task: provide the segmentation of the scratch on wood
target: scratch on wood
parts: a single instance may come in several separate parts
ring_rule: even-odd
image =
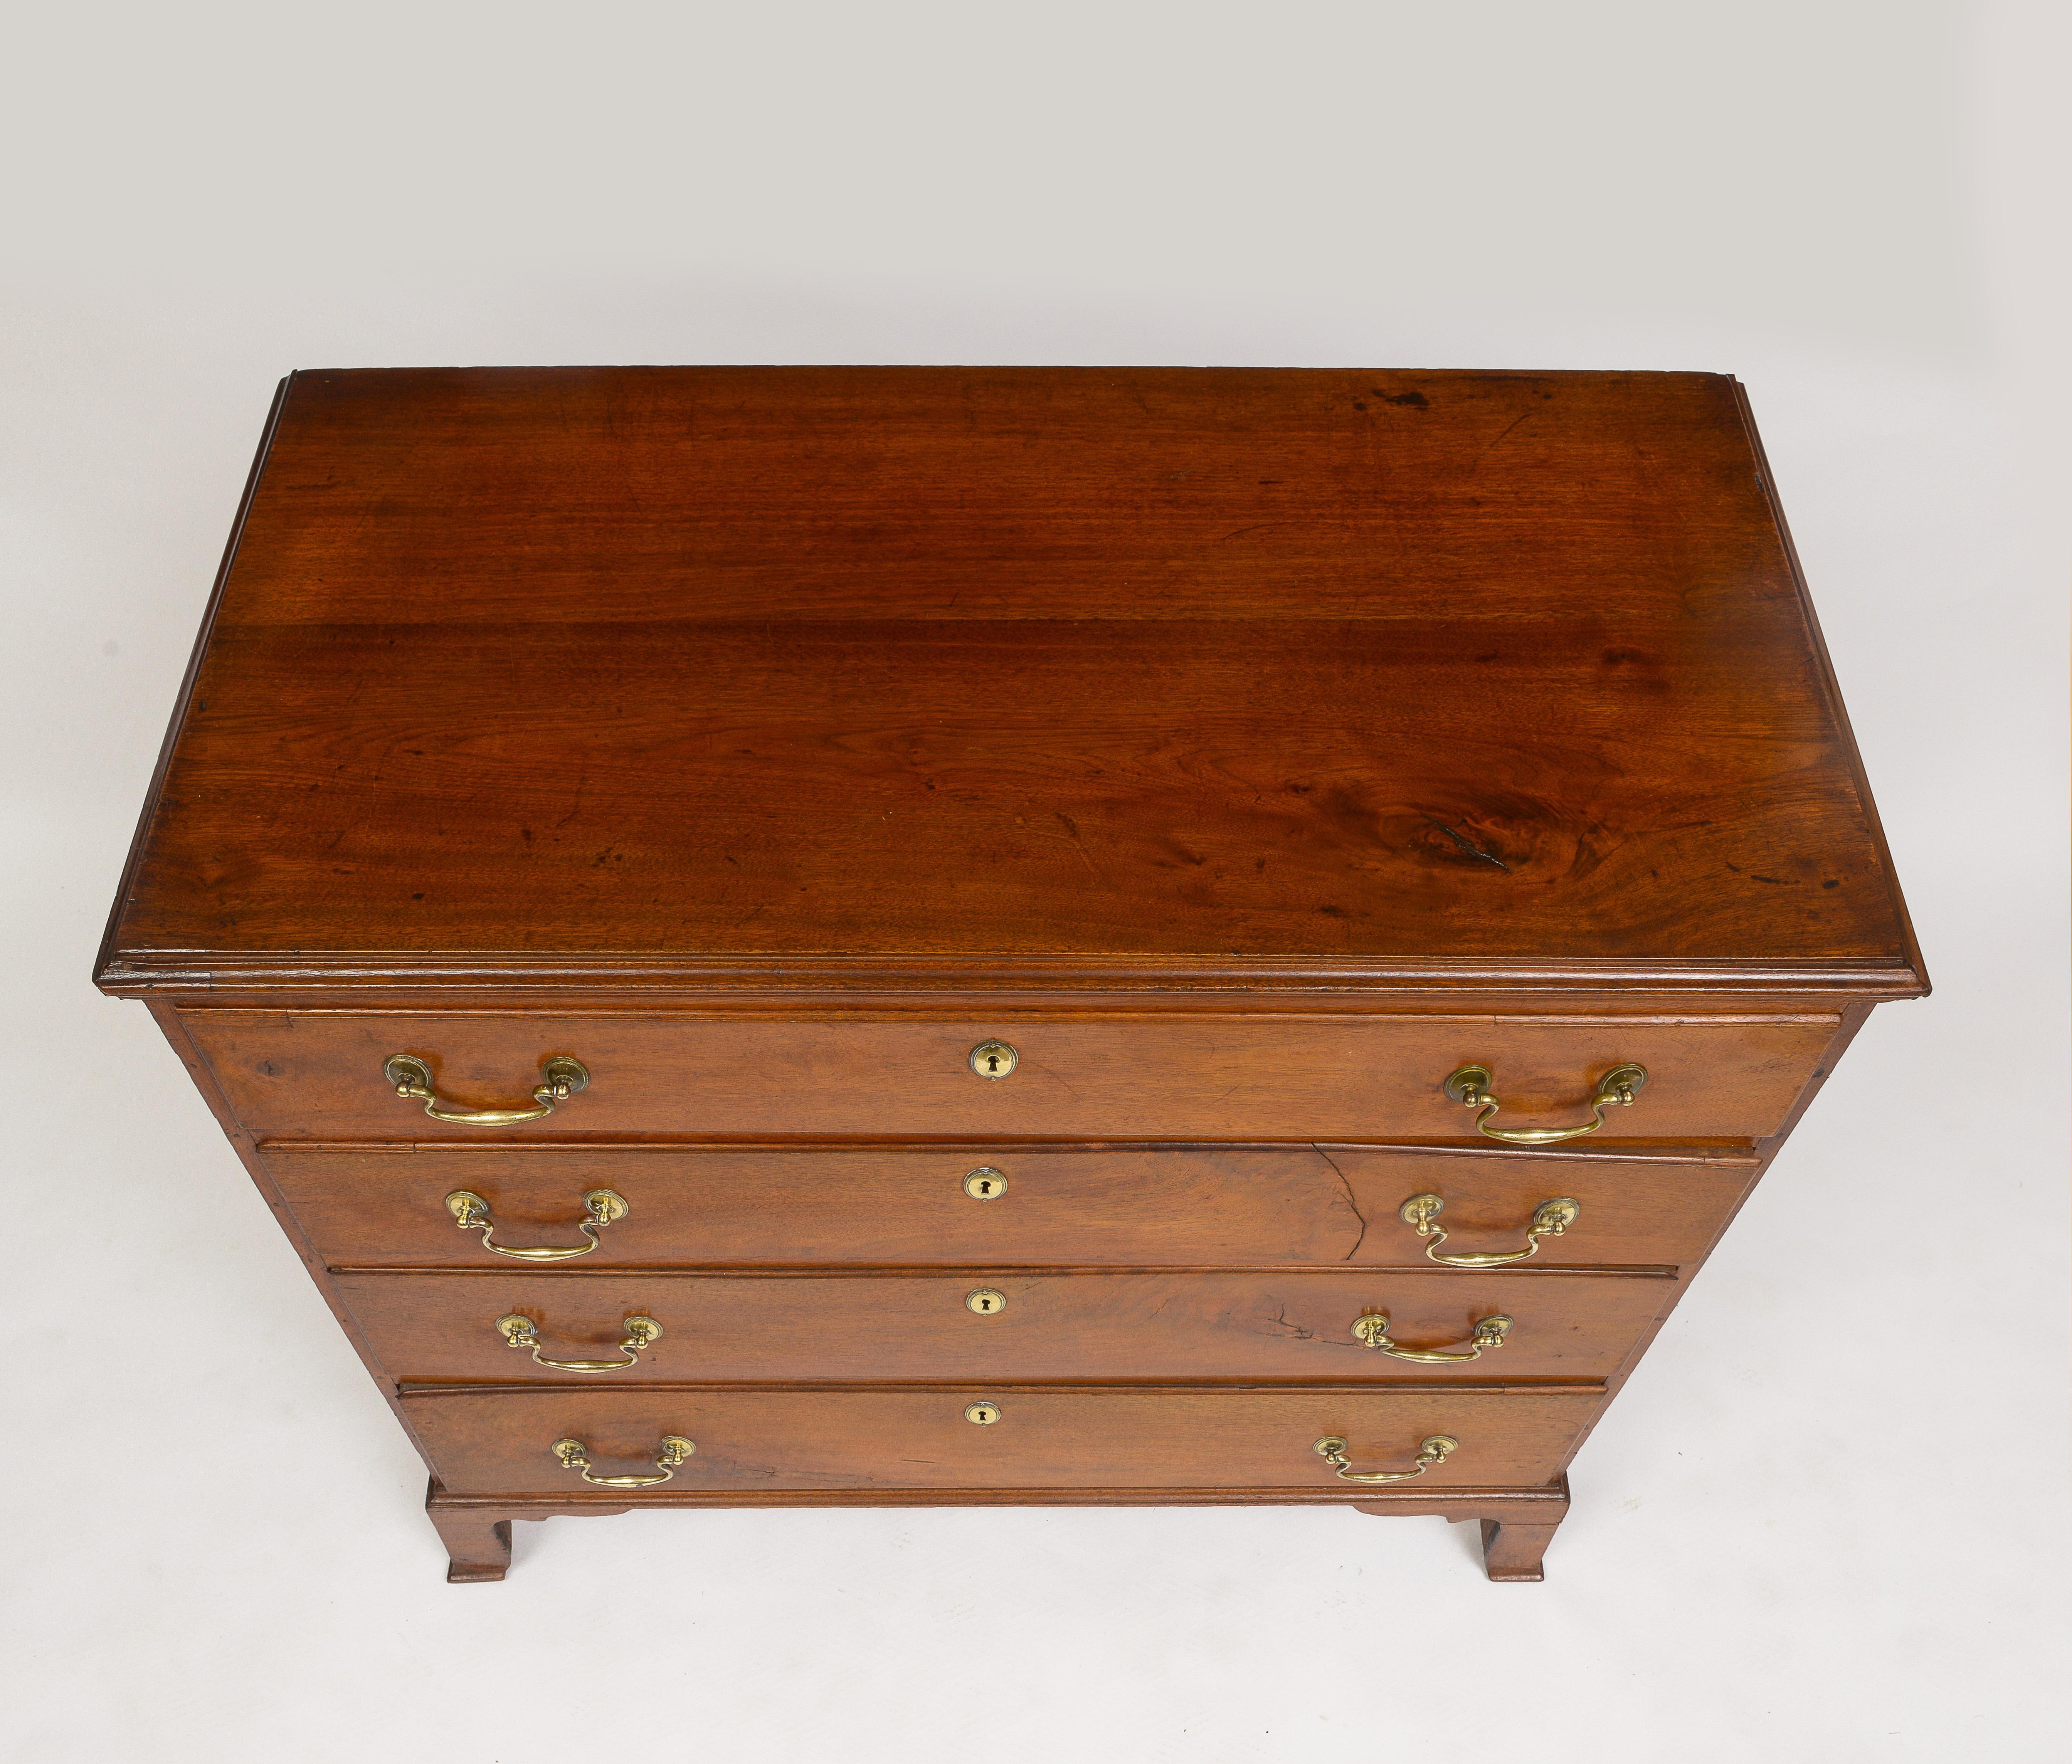
[[[1312,1143],[1312,1148],[1334,1171],[1344,1192],[1346,1204],[1359,1222],[1360,1230],[1358,1237],[1343,1259],[1349,1261],[1354,1259],[1361,1246],[1369,1226],[1369,1221],[1359,1206],[1352,1188],[1343,1171],[1319,1144]]]
[[[1522,413],[1504,429],[1498,436],[1477,455],[1474,464],[1478,465],[1507,439],[1511,432],[1533,414],[1530,410]]]
[[[1262,1320],[1262,1332],[1269,1332],[1276,1328],[1286,1331],[1296,1339],[1308,1340],[1315,1339],[1314,1332],[1292,1322],[1285,1317],[1285,1304],[1279,1307],[1274,1316]]]
[[[1464,852],[1477,859],[1490,864],[1507,873],[1513,873],[1510,866],[1498,856],[1477,845],[1446,824],[1431,816],[1425,815],[1428,823],[1442,832]]]
[[[1062,812],[1055,812],[1055,818],[1064,827],[1075,851],[1097,880],[1105,880],[1099,868],[1087,851],[1076,825],[1070,817]]]

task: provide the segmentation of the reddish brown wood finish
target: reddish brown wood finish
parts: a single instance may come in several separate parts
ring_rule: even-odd
[[[316,1284],[320,1294],[421,1456],[425,1456],[424,1446],[413,1433],[393,1380],[387,1377],[326,1270],[323,1258],[298,1225],[252,1142],[236,1118],[200,1056],[188,1038],[177,1009],[162,1000],[149,999],[148,1009],[247,1171],[260,1197],[279,1225],[292,1250]]]
[[[446,1579],[452,1585],[500,1581],[505,1577],[512,1553],[512,1520],[484,1512],[439,1508],[428,1495],[427,1512],[450,1554]]]
[[[554,1512],[522,1510],[505,1514],[483,1508],[479,1504],[456,1501],[447,1496],[434,1478],[427,1489],[426,1510],[450,1554],[447,1581],[456,1584],[498,1581],[504,1578],[512,1556],[512,1519],[540,1520],[551,1516],[608,1516],[630,1510],[626,1506],[598,1503],[565,1507]]]
[[[1311,1448],[1320,1436],[1345,1437],[1358,1471],[1408,1470],[1423,1438],[1443,1432],[1460,1440],[1460,1449],[1417,1481],[1430,1491],[1544,1485],[1555,1476],[1597,1400],[1593,1389],[1124,1389],[1016,1388],[996,1382],[960,1389],[535,1389],[412,1394],[404,1399],[441,1483],[453,1492],[567,1495],[586,1487],[549,1450],[563,1436],[582,1440],[599,1475],[637,1474],[651,1468],[660,1438],[672,1434],[693,1438],[698,1450],[668,1486],[697,1489],[1085,1490],[1161,1489],[1352,1491]],[[997,1402],[1003,1419],[987,1427],[967,1421],[964,1410],[979,1398]]]
[[[1927,982],[1741,389],[1719,376],[1162,371],[618,369],[305,374],[278,400],[111,918],[96,977],[153,1010],[421,1453],[457,1579],[500,1578],[515,1520],[634,1506],[1290,1501],[1479,1520],[1491,1578],[1531,1580],[1568,1499],[1564,1468],[1876,999],[1923,994]],[[1652,1081],[1595,1137],[1554,1151],[1498,1151],[1440,1090],[1454,1066],[1490,1065],[1507,1126],[1575,1122],[1602,1072],[1635,1060]],[[433,1122],[380,1077],[392,1052],[421,1055],[463,1106],[520,1102],[552,1052],[584,1058],[596,1082],[548,1122],[493,1130]],[[566,1241],[584,1189],[611,1186],[635,1202],[593,1259],[540,1267],[494,1260],[440,1204],[462,1185],[489,1199],[504,1241]],[[1583,1215],[1528,1266],[1483,1274],[1433,1266],[1396,1211],[1413,1192],[1441,1195],[1451,1250],[1512,1249],[1540,1200],[1572,1196]],[[602,1348],[634,1307],[668,1327],[635,1372],[553,1380],[489,1333],[505,1309],[537,1316],[545,1352]],[[1519,1321],[1510,1345],[1468,1368],[1400,1366],[1345,1339],[1348,1308],[1387,1307],[1407,1345],[1446,1345],[1497,1303]],[[639,1495],[586,1487],[546,1448],[574,1433],[606,1471],[639,1469],[668,1430],[701,1440],[676,1480]],[[1361,1467],[1401,1467],[1433,1431],[1462,1450],[1413,1484],[1342,1483],[1309,1448],[1341,1432]],[[998,1034],[1024,1056],[1004,1084],[972,1077],[965,1051]],[[976,1162],[1009,1169],[1007,1197],[979,1204],[957,1186]],[[956,1302],[980,1278],[1010,1299],[989,1319]],[[994,1428],[963,1420],[977,1396],[1006,1410]]]
[[[1753,1179],[1758,1164],[1749,1155],[1400,1149],[1359,1146],[1063,1148],[995,1142],[949,1148],[853,1149],[397,1146],[342,1150],[273,1143],[261,1155],[305,1232],[333,1267],[512,1268],[455,1224],[443,1197],[463,1188],[489,1202],[500,1242],[580,1246],[584,1193],[610,1185],[631,1208],[573,1269],[696,1265],[1215,1266],[1285,1264],[1429,1266],[1424,1244],[1398,1216],[1403,1202],[1423,1192],[1441,1196],[1446,1254],[1515,1252],[1540,1203],[1568,1196],[1582,1209],[1566,1233],[1541,1239],[1532,1266],[1696,1265]],[[980,1166],[1001,1170],[1008,1188],[983,1203],[965,1193],[964,1177]]]
[[[1537,1582],[1544,1580],[1543,1557],[1559,1523],[1507,1519],[1500,1520],[1486,1517],[1480,1519],[1480,1532],[1488,1578],[1494,1582]]]
[[[1565,1476],[1540,1500],[1508,1504],[1493,1512],[1449,1512],[1449,1519],[1478,1519],[1487,1577],[1493,1582],[1537,1582],[1544,1580],[1543,1557],[1568,1508]],[[1380,1516],[1400,1516],[1404,1509],[1399,1503],[1359,1503],[1356,1511]]]
[[[1733,380],[1722,376],[1192,370],[576,369],[306,374],[290,383],[105,955],[110,985],[159,967],[211,972],[286,956],[413,983],[434,954],[644,956],[691,970],[712,958],[938,958],[961,974],[993,958],[1157,959],[1183,974],[1251,958],[1293,974],[1414,966],[1700,975],[1737,963],[1847,989],[1920,990],[1920,967]]]
[[[1494,1526],[1507,1540],[1501,1565],[1508,1570],[1536,1541],[1541,1548],[1568,1512],[1569,1495],[1565,1475],[1541,1487],[1439,1492],[1422,1491],[1419,1483],[1357,1491],[1352,1485],[1296,1489],[1152,1488],[1103,1491],[1099,1499],[1109,1505],[1344,1505],[1359,1513],[1393,1517],[1441,1517],[1452,1522],[1482,1521],[1486,1561]],[[452,1557],[447,1578],[454,1582],[500,1581],[510,1566],[514,1520],[541,1521],[554,1516],[606,1516],[630,1511],[630,1503],[600,1495],[466,1495],[448,1491],[434,1477],[428,1486],[426,1508]],[[1089,1497],[1085,1491],[1045,1489],[935,1491],[886,1489],[707,1489],[674,1482],[639,1495],[641,1506],[676,1509],[833,1506],[856,1508],[956,1505],[1016,1506],[1083,1504]],[[1540,1573],[1507,1571],[1491,1574],[1495,1580],[1539,1579]]]
[[[1671,1275],[1594,1275],[1535,1270],[1342,1272],[1176,1271],[1162,1274],[1030,1274],[980,1268],[939,1274],[616,1274],[569,1271],[342,1274],[336,1284],[391,1376],[401,1382],[571,1381],[508,1347],[494,1325],[502,1315],[529,1315],[545,1358],[615,1360],[628,1315],[652,1316],[666,1331],[627,1368],[573,1376],[612,1384],[717,1380],[864,1382],[915,1379],[1428,1380],[1434,1378],[1600,1380],[1610,1377],[1675,1294]],[[1402,1348],[1466,1352],[1479,1320],[1498,1315],[1515,1319],[1506,1342],[1474,1360],[1440,1365],[1403,1360],[1364,1347],[1350,1331],[1355,1319],[1376,1311],[1389,1317],[1392,1337]],[[1003,1308],[979,1315],[964,1302],[977,1290],[999,1294]]]
[[[818,1134],[1200,1138],[1453,1138],[1481,1146],[1473,1114],[1444,1096],[1443,1081],[1461,1065],[1479,1061],[1494,1073],[1505,1126],[1565,1126],[1589,1122],[1597,1079],[1622,1062],[1642,1063],[1651,1078],[1631,1109],[1614,1109],[1596,1138],[1756,1138],[1775,1131],[1836,1032],[1835,1018],[1749,1019],[1234,1018],[738,1020],[650,1015],[289,1012],[198,1010],[188,1026],[248,1130],[265,1138],[483,1139],[491,1130],[432,1120],[382,1077],[389,1054],[417,1053],[430,1065],[449,1108],[524,1108],[549,1055],[573,1054],[590,1070],[591,1085],[536,1127],[542,1136]],[[1002,1081],[976,1077],[966,1062],[972,1048],[1001,1035],[1020,1051],[1020,1062]]]

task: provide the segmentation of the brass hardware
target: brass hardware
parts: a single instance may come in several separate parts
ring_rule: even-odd
[[[968,1405],[964,1410],[964,1418],[973,1425],[992,1426],[1001,1419],[1001,1409],[991,1401],[980,1401]]]
[[[565,1360],[543,1357],[534,1320],[521,1314],[509,1314],[497,1319],[495,1325],[511,1348],[530,1348],[533,1362],[545,1368],[585,1373],[600,1373],[635,1366],[639,1352],[663,1335],[663,1327],[655,1319],[642,1315],[627,1315],[622,1324],[626,1335],[619,1344],[623,1357],[612,1360]]]
[[[1579,1203],[1564,1196],[1542,1202],[1532,1214],[1524,1249],[1506,1253],[1465,1253],[1442,1256],[1438,1251],[1449,1234],[1433,1222],[1445,1204],[1438,1196],[1428,1193],[1411,1197],[1400,1209],[1399,1217],[1415,1228],[1418,1237],[1431,1238],[1425,1253],[1429,1260],[1443,1266],[1470,1268],[1486,1268],[1521,1261],[1536,1254],[1542,1237],[1562,1235],[1580,1215]]]
[[[451,1123],[479,1126],[506,1126],[536,1120],[553,1114],[557,1106],[589,1086],[590,1077],[586,1066],[571,1056],[557,1056],[545,1060],[542,1082],[532,1092],[536,1106],[530,1109],[465,1111],[442,1109],[434,1093],[433,1075],[426,1062],[415,1056],[401,1053],[390,1056],[384,1064],[384,1076],[401,1097],[424,1102],[424,1112],[432,1118]]]
[[[1383,1483],[1400,1482],[1416,1479],[1441,1462],[1460,1446],[1458,1440],[1450,1436],[1434,1435],[1424,1439],[1412,1469],[1404,1471],[1354,1472],[1350,1468],[1346,1440],[1336,1436],[1326,1436],[1316,1441],[1311,1449],[1330,1464],[1340,1479],[1362,1483]]]
[[[445,1204],[460,1229],[481,1230],[484,1247],[502,1256],[534,1262],[561,1261],[590,1253],[602,1245],[597,1232],[630,1212],[630,1203],[614,1191],[602,1188],[588,1192],[582,1197],[590,1216],[577,1227],[590,1241],[580,1246],[512,1248],[494,1244],[488,1202],[469,1190],[454,1191],[445,1197]]]
[[[1400,1347],[1390,1338],[1390,1319],[1383,1313],[1366,1313],[1352,1324],[1352,1334],[1367,1347],[1404,1360],[1431,1364],[1478,1360],[1484,1350],[1501,1348],[1515,1321],[1510,1316],[1497,1314],[1476,1321],[1466,1352],[1414,1350]]]
[[[1005,1191],[1009,1179],[1004,1172],[993,1167],[982,1166],[971,1171],[964,1179],[963,1187],[967,1195],[977,1200],[986,1201],[999,1197]]]
[[[685,1437],[673,1434],[664,1436],[659,1445],[655,1462],[661,1474],[603,1476],[591,1474],[591,1462],[583,1442],[574,1438],[564,1438],[553,1442],[550,1450],[565,1468],[578,1471],[585,1482],[602,1487],[632,1489],[656,1485],[671,1480],[674,1472],[696,1451],[695,1443]]]
[[[1018,1063],[1018,1052],[1011,1045],[999,1040],[989,1040],[973,1047],[968,1057],[971,1069],[980,1077],[992,1080],[1004,1079],[1013,1071]]]
[[[1494,1080],[1487,1067],[1470,1065],[1458,1069],[1448,1077],[1443,1087],[1448,1098],[1480,1111],[1475,1125],[1484,1135],[1507,1143],[1538,1145],[1563,1141],[1596,1131],[1605,1124],[1605,1110],[1613,1106],[1631,1106],[1648,1078],[1645,1068],[1635,1064],[1624,1064],[1610,1069],[1599,1082],[1591,1104],[1594,1118],[1589,1123],[1563,1129],[1496,1129],[1487,1125],[1501,1107],[1489,1089]]]
[[[994,1289],[982,1288],[969,1292],[964,1302],[968,1309],[978,1315],[995,1315],[1005,1310],[1006,1301],[1003,1294]]]

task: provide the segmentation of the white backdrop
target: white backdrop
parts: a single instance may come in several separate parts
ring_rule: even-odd
[[[14,8],[0,39],[0,534],[5,639],[6,1335],[5,1720],[24,1759],[553,1761],[660,1755],[798,1759],[1840,1760],[2059,1756],[2066,1709],[2066,681],[2068,472],[2064,8],[1926,0],[1315,4],[438,5],[105,6]],[[1538,1588],[1486,1585],[1466,1528],[1306,1510],[653,1514],[520,1528],[517,1571],[503,1586],[448,1588],[415,1459],[145,1011],[91,991],[92,950],[274,380],[290,367],[468,363],[856,361],[1689,368],[1736,371],[1750,388],[1938,991],[1877,1015],[1573,1471],[1577,1500]]]

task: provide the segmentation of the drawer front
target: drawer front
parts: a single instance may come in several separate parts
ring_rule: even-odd
[[[1479,1144],[1473,1114],[1443,1093],[1447,1076],[1469,1064],[1488,1068],[1505,1128],[1563,1128],[1588,1122],[1597,1082],[1615,1066],[1638,1062],[1651,1076],[1633,1107],[1612,1107],[1596,1141],[1759,1138],[1778,1130],[1836,1031],[1835,1018],[1679,1019],[1356,1017],[775,1020],[595,1015],[434,1014],[198,1010],[184,1019],[243,1125],[256,1138],[409,1139],[627,1134],[1202,1139],[1451,1139]],[[548,1059],[569,1055],[588,1069],[590,1086],[528,1127],[458,1125],[431,1118],[383,1076],[386,1059],[401,1052],[423,1060],[445,1109],[508,1110],[528,1107]],[[1017,1050],[1011,1072],[995,1081],[974,1073],[968,1056],[996,1037]]]
[[[1675,1294],[1673,1276],[1548,1273],[1027,1274],[984,1269],[927,1275],[359,1274],[339,1276],[337,1286],[387,1371],[401,1381],[568,1380],[572,1373],[534,1360],[635,1362],[589,1375],[615,1383],[927,1380],[1252,1379],[1609,1378]],[[1401,1352],[1444,1352],[1463,1357],[1434,1364],[1363,1345],[1354,1324],[1372,1313],[1387,1316],[1387,1340]],[[652,1319],[662,1334],[634,1354],[623,1350],[629,1318]],[[1494,1317],[1510,1319],[1499,1346],[1476,1347],[1477,1328]],[[532,1331],[514,1351],[498,1325],[507,1315],[528,1319]]]
[[[1441,1434],[1458,1440],[1457,1450],[1409,1486],[1420,1489],[1540,1486],[1552,1480],[1601,1399],[1594,1392],[1419,1389],[1405,1390],[1033,1390],[974,1385],[968,1391],[534,1391],[408,1397],[406,1412],[442,1484],[454,1494],[614,1495],[626,1501],[722,1490],[1267,1489],[1360,1495],[1312,1450],[1320,1437],[1342,1437],[1355,1471],[1408,1470],[1424,1439]],[[672,1434],[693,1440],[697,1450],[666,1483],[650,1491],[608,1491],[585,1484],[551,1450],[564,1437],[582,1441],[596,1475],[652,1474],[660,1441]],[[983,1426],[966,1420],[966,1406],[981,1400],[997,1405],[999,1421]]]
[[[462,1190],[482,1197],[497,1242],[516,1248],[584,1246],[585,1195],[608,1188],[629,1206],[579,1261],[548,1265],[546,1270],[695,1264],[994,1266],[1336,1265],[1430,1266],[1426,1255],[1507,1254],[1523,1249],[1536,1209],[1551,1199],[1572,1199],[1579,1211],[1561,1234],[1539,1237],[1532,1266],[1691,1265],[1700,1261],[1758,1172],[1753,1160],[1679,1156],[1608,1158],[1560,1152],[1423,1151],[1348,1146],[1219,1148],[973,1147],[858,1150],[406,1147],[337,1151],[274,1144],[262,1156],[303,1229],[331,1266],[512,1267],[474,1232],[458,1229],[445,1197]],[[1424,1194],[1442,1201],[1424,1239],[1400,1216],[1405,1201]]]

